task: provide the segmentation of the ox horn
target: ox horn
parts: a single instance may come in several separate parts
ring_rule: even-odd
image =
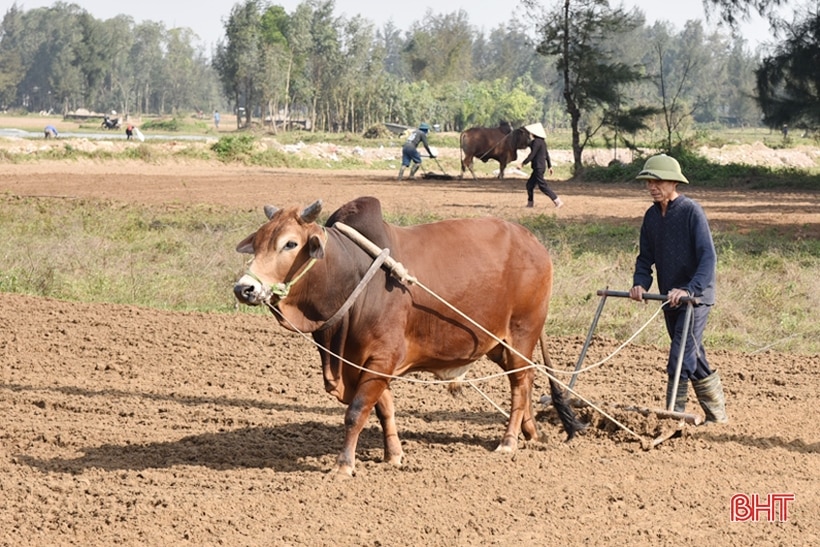
[[[270,220],[279,209],[276,207],[272,205],[265,205],[263,209],[267,218]]]
[[[315,222],[321,212],[322,208],[322,200],[316,200],[315,202],[308,206],[302,211],[301,215],[301,219],[306,223],[310,223]]]

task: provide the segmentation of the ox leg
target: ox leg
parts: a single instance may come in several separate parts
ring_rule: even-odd
[[[530,368],[526,369],[508,374],[511,392],[511,404],[510,415],[506,431],[499,445],[496,450],[502,452],[512,452],[517,449],[518,437],[523,432],[525,440],[538,439],[538,432],[532,405],[532,395],[535,371]],[[493,351],[487,354],[489,358],[498,364],[506,371],[512,371],[527,366],[526,362],[499,346]]]
[[[374,407],[386,389],[387,383],[382,379],[375,379],[371,378],[360,382],[353,399],[347,408],[345,415],[345,438],[342,450],[338,456],[333,472],[338,475],[352,476],[354,471],[356,450],[360,434],[366,423]]]
[[[461,173],[460,178],[464,179],[463,178],[465,170],[469,170],[474,180],[477,180],[473,167],[474,161],[473,157],[469,156],[462,159],[461,169]]]
[[[531,368],[523,371],[509,374],[511,393],[511,410],[507,429],[497,449],[502,452],[511,452],[516,450],[519,435],[523,432],[525,440],[531,440],[537,438],[537,430],[532,407],[532,388],[534,380],[534,372]]]
[[[392,392],[389,388],[384,390],[376,405],[376,413],[381,424],[384,438],[385,457],[385,461],[396,466],[400,466],[402,461],[403,453],[395,421],[395,413]]]

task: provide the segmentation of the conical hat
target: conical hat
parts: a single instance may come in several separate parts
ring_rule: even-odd
[[[545,139],[546,137],[545,131],[543,125],[540,123],[536,123],[529,125],[525,126],[526,130],[533,135],[540,138]]]

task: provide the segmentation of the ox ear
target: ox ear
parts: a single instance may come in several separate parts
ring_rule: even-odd
[[[322,200],[316,200],[315,202],[308,206],[302,211],[301,216],[302,221],[306,223],[310,223],[315,222],[321,212],[322,208]]]
[[[311,235],[308,241],[309,255],[312,258],[319,259],[323,259],[324,257],[325,239],[319,235],[315,234]]]
[[[254,254],[253,241],[256,233],[252,233],[238,244],[236,248],[237,252],[245,254]]]
[[[265,205],[264,207],[264,211],[266,216],[269,220],[272,219],[273,215],[278,211],[278,208],[272,205]]]

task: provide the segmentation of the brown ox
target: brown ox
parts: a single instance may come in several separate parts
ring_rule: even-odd
[[[255,255],[246,274],[235,284],[234,291],[239,302],[252,305],[268,304],[284,328],[310,333],[319,346],[326,390],[346,404],[344,444],[333,469],[339,473],[353,475],[358,438],[374,406],[383,431],[386,461],[400,466],[403,454],[395,423],[391,379],[415,371],[429,371],[442,380],[463,379],[471,363],[485,354],[510,374],[511,402],[509,423],[497,451],[515,451],[520,432],[528,439],[538,438],[532,403],[534,372],[525,359],[503,346],[417,285],[401,283],[383,269],[378,269],[370,281],[362,283],[374,259],[336,226],[339,221],[356,229],[405,266],[417,280],[529,359],[544,329],[552,283],[550,253],[522,226],[494,218],[451,220],[409,227],[399,227],[383,222],[379,200],[367,196],[348,203],[331,215],[325,228],[315,222],[321,210],[321,200],[302,210],[265,207],[269,221],[237,245],[237,251]],[[575,417],[556,382],[550,381],[551,393],[569,440],[582,425]],[[348,298],[358,289],[362,290],[353,300]],[[542,340],[545,362],[550,366]]]
[[[469,169],[475,180],[476,178],[473,168],[474,157],[485,163],[492,158],[500,163],[499,179],[503,179],[505,169],[508,164],[517,160],[518,150],[527,148],[529,141],[528,132],[523,128],[513,130],[509,123],[501,122],[497,128],[476,127],[468,129],[461,133],[460,140],[462,154],[460,178],[463,178],[465,170]]]

